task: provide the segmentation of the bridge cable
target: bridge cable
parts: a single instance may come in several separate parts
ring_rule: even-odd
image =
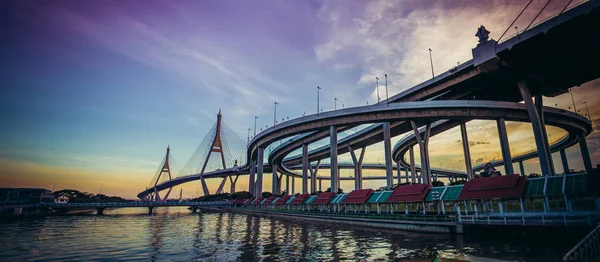
[[[520,13],[518,15],[509,26],[500,37],[497,41],[499,43],[502,38],[508,31],[513,25],[522,14],[532,2],[534,0],[530,0]]]
[[[537,14],[529,24],[522,32],[524,32],[528,30],[528,29],[538,17],[548,5],[551,1],[552,0],[548,0],[541,10],[537,13]]]

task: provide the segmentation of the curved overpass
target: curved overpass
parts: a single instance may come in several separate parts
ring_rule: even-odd
[[[527,114],[523,106],[516,103],[508,103],[484,101],[438,101],[443,100],[465,99],[496,100],[515,102],[522,101],[516,86],[516,79],[526,78],[530,81],[532,94],[553,97],[567,92],[568,88],[598,78],[599,72],[592,67],[580,68],[588,61],[600,61],[600,49],[595,48],[595,36],[600,34],[600,27],[594,26],[600,23],[599,1],[589,1],[548,20],[522,33],[518,36],[494,45],[494,55],[483,60],[478,57],[411,88],[373,106],[353,108],[304,117],[288,121],[259,133],[251,142],[247,156],[247,163],[256,158],[256,150],[260,147],[264,148],[276,140],[304,133],[302,142],[316,141],[328,137],[329,133],[327,128],[332,125],[339,127],[340,131],[364,123],[389,122],[399,134],[411,130],[403,120],[411,119],[423,123],[443,119],[449,119],[455,121],[467,121],[471,119],[493,119],[502,117],[510,121],[526,121]],[[572,113],[560,112],[556,109],[546,108],[546,123],[568,129],[578,129],[587,135],[591,129],[591,125]],[[349,145],[359,148],[361,143],[366,144],[370,141],[381,140],[376,138],[381,132],[381,128],[374,124],[362,133],[363,139],[358,135],[347,139]],[[284,156],[297,149],[290,144],[277,153],[279,158],[270,163],[282,166],[295,164],[294,159],[284,160]],[[222,170],[204,174],[206,178],[213,177],[223,177],[233,174],[243,174],[248,172],[249,164],[245,164],[237,171]],[[200,175],[191,175],[162,183],[170,186],[198,179]],[[313,152],[310,159],[318,159],[317,152],[328,152],[328,146]],[[387,102],[408,102],[406,107],[393,104],[386,106]],[[436,112],[433,107],[441,107],[449,110]],[[489,68],[491,64],[503,64],[498,68]],[[339,153],[343,153],[347,147],[340,145]],[[461,114],[460,110],[465,110],[473,114]],[[417,111],[427,110],[427,116]],[[146,195],[150,190],[146,190],[139,195]],[[266,173],[271,166],[264,166]],[[437,100],[422,102],[410,101]],[[436,117],[433,113],[440,113]]]

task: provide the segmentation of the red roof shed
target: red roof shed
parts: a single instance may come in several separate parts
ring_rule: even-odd
[[[285,195],[281,197],[275,202],[271,204],[280,205],[285,204],[285,202],[292,196],[288,195]]]
[[[510,197],[519,197],[523,194],[527,178],[526,176],[512,175],[508,175],[506,176],[501,176],[482,178],[475,178],[465,183],[458,199],[462,200],[469,199],[505,198]]]
[[[426,197],[432,185],[422,184],[410,184],[412,185],[400,186],[395,189],[387,200],[388,203],[415,202],[422,202]]]
[[[297,195],[295,199],[293,200],[292,201],[290,204],[294,204],[296,205],[301,204],[311,195],[307,194],[299,194],[301,195]]]
[[[344,204],[362,204],[366,203],[366,202],[373,193],[375,191],[372,189],[362,189],[358,190],[355,190],[351,191],[348,195],[342,202]]]
[[[311,203],[313,204],[317,204],[324,205],[328,204],[331,200],[336,194],[337,193],[331,192],[323,192],[318,195],[318,197]]]

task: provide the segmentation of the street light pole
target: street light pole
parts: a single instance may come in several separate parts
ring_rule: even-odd
[[[385,76],[385,80],[386,94],[386,103],[389,103],[388,89],[387,80],[387,74],[383,75]],[[388,105],[389,107],[389,104]]]
[[[258,117],[259,116],[255,116],[254,131],[254,136],[256,136],[256,125]]]
[[[574,109],[574,112],[577,113],[577,111],[576,106],[574,101],[572,88],[568,89],[571,96]]]
[[[250,130],[252,129],[248,128],[248,135],[247,142],[247,146],[249,146],[250,137],[249,133],[250,135]]]
[[[337,98],[334,98],[334,110],[337,110]]]
[[[274,122],[273,126],[277,125],[276,124],[276,110],[278,103],[276,102],[274,102]]]
[[[377,76],[376,79],[376,84],[377,100],[378,104],[380,101],[380,99],[378,87],[378,80],[379,80]]]
[[[587,101],[584,101],[584,104],[586,108],[588,119],[592,120],[591,119],[591,116],[589,112],[588,106],[587,105]]]
[[[321,89],[318,85],[317,87],[317,114],[319,114],[319,107],[320,109],[319,103],[319,99],[320,101],[319,97],[320,89]]]
[[[432,78],[434,78],[435,77],[434,72],[434,70],[432,60],[432,50],[433,49],[429,48],[430,61],[432,73]]]

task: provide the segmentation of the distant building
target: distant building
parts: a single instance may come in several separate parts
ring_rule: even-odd
[[[0,204],[5,205],[15,205],[30,204],[34,204],[42,202],[54,202],[54,196],[51,191],[46,189],[40,188],[0,188]]]

